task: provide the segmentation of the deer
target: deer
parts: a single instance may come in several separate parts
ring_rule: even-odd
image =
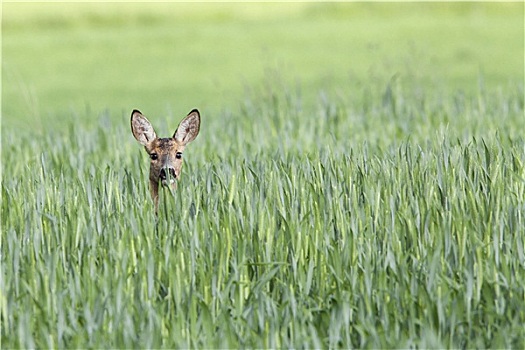
[[[159,186],[159,182],[164,187],[168,187],[175,191],[177,182],[180,177],[184,151],[187,145],[196,138],[200,130],[200,114],[197,109],[193,109],[186,117],[182,119],[172,137],[166,138],[159,138],[149,120],[138,110],[134,109],[131,114],[131,127],[132,133],[136,140],[144,147],[150,158],[149,187],[151,196],[155,206],[155,213],[158,214]]]

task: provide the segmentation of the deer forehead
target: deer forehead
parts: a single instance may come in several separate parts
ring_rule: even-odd
[[[170,154],[170,153],[174,154],[178,152],[182,152],[185,147],[179,142],[173,138],[157,138],[148,145],[147,150],[150,153],[155,152],[159,154]]]

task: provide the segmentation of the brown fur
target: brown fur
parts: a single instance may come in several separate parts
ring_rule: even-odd
[[[134,110],[131,115],[131,126],[132,132],[137,141],[144,146],[146,151],[150,156],[151,161],[149,178],[150,182],[150,192],[155,205],[156,213],[158,209],[159,182],[164,186],[176,189],[176,182],[180,177],[183,160],[183,153],[187,144],[195,139],[199,132],[200,128],[200,115],[198,110],[194,109],[181,121],[177,129],[171,138],[158,138],[151,124],[145,116],[138,110]]]

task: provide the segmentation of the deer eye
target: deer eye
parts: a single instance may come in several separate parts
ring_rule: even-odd
[[[157,160],[158,158],[158,154],[156,153],[152,153],[151,152],[150,157],[152,160]]]
[[[176,154],[176,158],[179,159],[183,158],[182,157],[182,152],[177,152]]]

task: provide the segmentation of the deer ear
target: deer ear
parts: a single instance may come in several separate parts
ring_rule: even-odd
[[[198,134],[200,129],[200,115],[198,110],[194,109],[181,121],[178,127],[173,136],[176,141],[180,142],[184,145],[194,140]]]
[[[151,124],[145,116],[141,114],[141,112],[137,110],[133,110],[131,117],[131,125],[132,133],[139,143],[145,146],[157,138],[156,134]]]

